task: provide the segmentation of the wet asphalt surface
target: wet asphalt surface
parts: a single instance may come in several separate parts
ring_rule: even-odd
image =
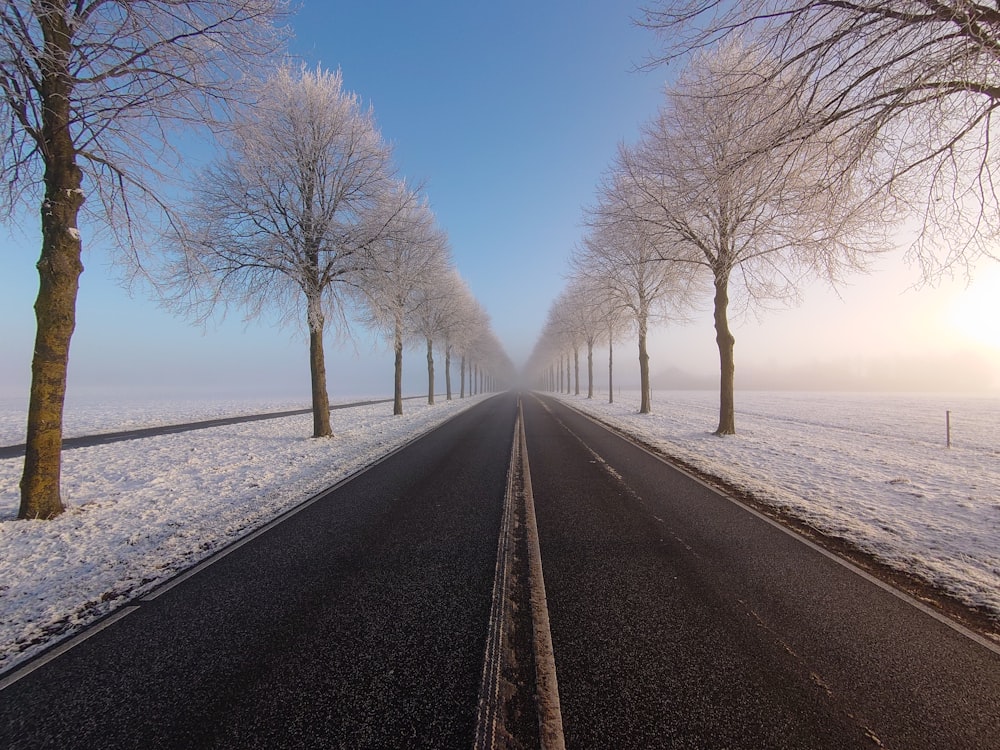
[[[516,401],[505,394],[482,403],[168,591],[0,693],[0,748],[441,748],[471,747]]]
[[[1000,748],[1000,657],[771,525],[557,403],[525,397],[524,418],[566,742],[568,748],[837,748],[960,749]]]

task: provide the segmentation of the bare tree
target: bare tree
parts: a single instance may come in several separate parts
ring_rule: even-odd
[[[616,285],[615,277],[604,276],[580,266],[581,260],[586,259],[587,253],[583,250],[574,257],[577,270],[564,293],[573,312],[577,329],[587,347],[588,398],[594,397],[593,357],[594,347],[605,342],[608,348],[608,379],[609,403],[613,403],[614,377],[614,345],[615,337],[625,332],[630,311],[619,295],[621,284]],[[545,328],[542,335],[543,341],[550,342],[542,345],[542,349],[555,347],[560,335],[556,329]]]
[[[581,343],[587,346],[587,399],[593,398],[594,391],[593,355],[595,346],[605,340],[611,330],[617,330],[618,322],[611,305],[611,297],[604,285],[607,281],[592,259],[584,260],[585,254],[581,253],[576,256],[577,272],[571,277],[567,286],[550,305],[545,324],[526,365],[526,372],[533,374],[545,388],[563,390],[563,376],[556,378],[553,374],[557,368],[561,371],[563,359],[571,349],[578,364],[577,351]],[[575,364],[573,369],[576,374],[576,395],[579,395],[579,369]],[[596,267],[581,272],[579,267],[588,261]],[[609,368],[611,367],[611,349],[613,345],[609,340]],[[609,369],[609,385],[613,374]],[[558,360],[558,366],[553,364],[553,360]]]
[[[440,333],[443,339],[442,346],[445,356],[446,398],[451,401],[453,392],[451,377],[452,357],[455,351],[461,351],[473,322],[482,318],[481,309],[464,281],[456,270],[452,269],[451,273],[452,277],[451,283],[452,291],[449,302],[442,311]],[[462,380],[462,393],[464,397],[464,357],[460,373]]]
[[[588,386],[587,398],[592,400],[594,393],[593,353],[596,345],[607,340],[609,347],[609,390],[612,385],[613,373],[613,332],[617,323],[615,304],[605,285],[605,280],[591,276],[578,275],[571,278],[565,293],[571,308],[577,330],[587,348],[587,374]]]
[[[557,297],[550,307],[546,325],[551,343],[559,345],[560,355],[566,355],[566,392],[570,393],[573,388],[572,383],[575,375],[575,395],[579,395],[579,348],[583,338],[576,301],[569,289],[564,289]],[[569,358],[571,354],[573,358],[572,365]]]
[[[501,388],[507,387],[514,379],[514,366],[493,330],[486,321],[481,329],[474,346],[475,355],[477,359],[478,387],[480,392],[494,392]]]
[[[63,511],[60,482],[63,407],[79,279],[82,272],[82,240],[77,224],[87,196],[98,196],[88,211],[96,223],[109,226],[125,255],[133,255],[141,238],[135,220],[144,204],[167,209],[161,189],[170,160],[168,130],[173,124],[194,128],[212,120],[214,108],[248,90],[240,84],[240,71],[259,64],[282,45],[283,39],[273,24],[284,12],[285,0],[135,1],[6,0],[0,7],[0,115],[4,122],[0,167],[4,191],[1,209],[9,216],[25,202],[40,202],[42,246],[38,267],[40,286],[35,308],[37,320],[19,518],[50,518]]]
[[[461,346],[462,360],[469,379],[469,395],[482,393],[484,375],[491,363],[500,363],[497,368],[509,366],[509,362],[491,327],[490,317],[484,308],[477,301],[470,311],[471,315],[467,320]]]
[[[568,327],[570,317],[565,289],[553,300],[546,317],[538,349],[546,359],[556,359],[556,391],[562,394],[564,387],[567,394],[570,390],[570,382],[569,351],[573,349],[572,336]]]
[[[610,292],[614,306],[627,310],[637,332],[641,395],[640,413],[649,413],[651,409],[649,362],[647,338],[650,325],[672,313],[676,315],[688,305],[691,283],[689,268],[679,264],[662,263],[661,248],[649,224],[636,218],[633,212],[636,199],[628,194],[635,188],[620,175],[612,174],[604,186],[597,206],[590,214],[592,229],[574,255],[572,261],[575,273],[581,278],[594,280]]]
[[[804,133],[851,127],[863,135],[869,148],[854,155],[877,170],[883,189],[888,189],[900,204],[922,219],[922,228],[911,250],[927,280],[958,266],[968,272],[981,257],[997,258],[996,241],[1000,231],[1000,201],[994,177],[996,158],[991,144],[996,138],[994,115],[1000,103],[1000,11],[995,3],[960,0],[887,0],[879,3],[856,0],[751,0],[732,4],[714,0],[665,0],[647,10],[641,23],[659,31],[665,44],[659,61],[673,60],[734,37],[751,38],[775,60],[774,76],[786,76],[790,69],[808,76],[814,115]],[[802,130],[788,133],[790,140],[801,136]]]
[[[421,291],[436,282],[448,269],[447,240],[434,223],[434,218],[426,202],[419,201],[416,195],[401,184],[395,195],[396,208],[385,235],[378,243],[372,267],[365,272],[359,286],[366,325],[384,333],[392,343],[394,354],[394,416],[403,414],[402,393],[403,349],[424,299]]]
[[[460,398],[464,398],[466,394],[467,372],[469,377],[468,382],[468,394],[473,396],[472,379],[473,360],[480,350],[479,343],[490,324],[489,316],[483,307],[473,296],[464,283],[459,287],[465,289],[460,294],[461,303],[457,309],[457,321],[450,319],[447,325],[452,345],[460,354]]]
[[[817,275],[833,283],[849,271],[863,269],[871,253],[882,248],[883,225],[876,205],[866,200],[855,201],[854,172],[844,169],[837,156],[852,143],[815,137],[792,144],[783,137],[809,118],[809,92],[796,99],[769,68],[768,63],[737,43],[697,57],[635,148],[621,148],[617,172],[629,188],[620,192],[628,215],[645,226],[643,231],[654,236],[657,255],[669,264],[707,272],[714,290],[714,321],[720,360],[720,416],[716,435],[735,433],[734,392],[734,338],[729,321],[731,296],[736,292],[742,305],[754,310],[769,302],[796,300],[801,279]]]
[[[608,352],[608,403],[614,403],[614,344],[616,337],[623,334],[627,327],[627,309],[614,297],[614,290],[601,286],[598,280],[594,301],[597,308],[597,315],[604,322]],[[590,283],[596,281],[591,278]]]
[[[290,318],[301,314],[308,329],[314,438],[332,435],[323,340],[329,322],[347,327],[345,312],[351,303],[351,295],[375,263],[373,256],[406,201],[391,200],[394,185],[389,147],[382,141],[370,109],[364,110],[357,95],[343,90],[341,73],[284,66],[262,85],[259,105],[234,122],[225,155],[200,176],[190,211],[191,220],[179,239],[184,253],[174,268],[173,283],[180,290],[174,302],[201,320],[219,305],[238,304],[252,317],[273,306]]]
[[[569,362],[569,353],[573,351],[576,321],[575,301],[571,296],[568,289],[564,289],[550,305],[545,324],[529,360],[529,369],[548,371],[553,374],[551,387],[558,392],[570,393],[572,372]]]
[[[433,405],[435,401],[435,373],[434,346],[439,337],[443,337],[447,329],[451,312],[456,302],[455,276],[449,272],[450,255],[445,245],[441,245],[439,270],[425,279],[415,290],[415,303],[410,321],[411,330],[413,334],[423,340],[426,346],[426,356],[428,380],[428,404]]]

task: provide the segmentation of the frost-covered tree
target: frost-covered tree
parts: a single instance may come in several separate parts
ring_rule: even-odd
[[[0,117],[4,123],[0,156],[0,209],[7,217],[27,202],[41,207],[41,255],[37,265],[41,285],[35,305],[37,328],[33,361],[19,517],[50,518],[63,511],[60,489],[62,419],[79,278],[83,270],[79,219],[84,211],[95,225],[108,227],[126,257],[135,255],[143,238],[144,208],[169,209],[163,185],[177,154],[171,153],[172,128],[198,128],[214,120],[216,107],[249,91],[241,82],[243,70],[259,65],[284,43],[274,24],[284,12],[285,0],[132,0],[5,0],[0,6]]]
[[[604,279],[589,277],[585,277],[579,280],[589,292],[589,303],[588,314],[591,319],[588,326],[596,322],[603,326],[603,332],[594,340],[606,342],[608,350],[608,403],[614,403],[614,349],[617,338],[628,331],[628,309],[615,295],[614,286],[606,284]]]
[[[459,337],[455,345],[461,353],[461,372],[468,375],[468,393],[473,396],[482,391],[481,375],[486,370],[488,363],[494,360],[509,363],[492,330],[490,318],[484,307],[473,298],[462,314],[464,321],[459,332]]]
[[[557,297],[550,307],[546,327],[550,333],[550,341],[560,343],[562,355],[566,355],[566,392],[570,393],[574,388],[573,384],[575,381],[575,395],[579,395],[580,389],[579,362],[579,350],[583,337],[576,301],[569,289],[564,289]]]
[[[460,353],[460,398],[464,398],[466,393],[466,374],[468,374],[468,392],[470,396],[474,394],[472,371],[474,360],[482,349],[481,342],[490,325],[489,315],[479,302],[470,294],[465,298],[465,303],[459,309],[460,313],[459,324],[453,335],[454,346]]]
[[[384,237],[377,244],[372,266],[364,274],[359,286],[365,323],[386,336],[391,342],[394,354],[394,415],[403,414],[402,391],[403,350],[424,299],[423,290],[448,272],[447,240],[435,224],[433,215],[426,203],[404,185],[400,184],[394,196],[396,206]]]
[[[775,77],[804,76],[810,91],[814,115],[805,132],[851,129],[861,135],[869,147],[852,155],[877,172],[881,186],[921,221],[921,230],[911,250],[926,280],[956,268],[969,272],[981,258],[999,258],[996,248],[1000,227],[1000,194],[994,176],[997,169],[995,112],[1000,104],[1000,11],[996,3],[967,0],[752,0],[734,3],[718,0],[661,0],[651,5],[640,22],[658,31],[664,42],[658,61],[676,60],[735,38],[750,39],[778,63],[770,67]],[[803,131],[788,131],[791,139],[799,138]]]
[[[478,392],[494,392],[501,388],[507,387],[513,382],[515,370],[511,361],[495,333],[487,322],[481,329],[473,348],[476,359],[477,384]]]
[[[551,304],[542,331],[529,359],[528,370],[542,371],[547,382],[547,387],[558,392],[570,392],[571,369],[569,365],[569,353],[572,349],[572,334],[569,328],[569,322],[573,314],[571,309],[572,303],[568,295],[567,290],[563,290]]]
[[[604,286],[603,280],[580,275],[572,277],[565,292],[565,296],[574,321],[574,327],[587,349],[587,398],[592,400],[594,393],[594,365],[593,358],[595,345],[605,341],[609,342],[609,389],[611,385],[612,373],[612,358],[613,344],[610,333],[615,323],[613,303]]]
[[[451,366],[453,354],[457,351],[461,351],[469,335],[469,328],[482,317],[481,309],[473,296],[466,283],[454,268],[451,272],[452,279],[451,283],[452,291],[449,303],[442,311],[441,326],[442,347],[445,357],[446,399],[452,400]],[[462,394],[464,397],[464,358],[460,372],[462,380]]]
[[[885,225],[876,203],[855,197],[866,192],[858,187],[862,175],[844,165],[840,155],[855,148],[849,133],[790,142],[784,137],[812,117],[810,91],[790,89],[769,63],[738,43],[698,56],[669,93],[658,117],[647,126],[637,146],[621,149],[616,168],[614,211],[601,217],[608,227],[621,217],[640,224],[639,234],[650,239],[656,256],[672,266],[705,274],[714,292],[713,316],[720,361],[720,414],[716,435],[735,433],[734,384],[734,338],[730,323],[731,296],[738,295],[738,303],[755,310],[770,302],[797,299],[802,280],[818,276],[834,283],[848,272],[864,269],[871,253],[881,249]]]
[[[625,309],[637,333],[641,394],[640,413],[649,413],[651,409],[649,362],[647,335],[651,324],[683,309],[689,304],[691,281],[690,269],[682,265],[662,262],[661,247],[649,224],[635,218],[631,213],[635,198],[629,195],[634,187],[619,175],[612,174],[603,187],[598,204],[590,213],[591,230],[575,253],[572,260],[575,272],[582,279],[593,280],[607,290],[613,309]]]
[[[450,255],[446,244],[442,242],[439,256],[440,264],[438,270],[425,279],[414,291],[415,303],[410,320],[411,332],[425,343],[428,381],[428,404],[433,405],[435,401],[435,366],[434,353],[435,343],[444,338],[451,312],[456,302],[455,276],[450,271]]]
[[[190,209],[190,221],[179,237],[183,254],[173,269],[172,282],[178,290],[175,303],[200,320],[211,314],[218,305],[238,304],[252,318],[271,308],[304,321],[308,330],[314,437],[331,436],[331,429],[323,335],[331,323],[344,328],[354,292],[377,262],[375,258],[398,210],[404,205],[398,200],[389,147],[381,138],[371,110],[364,108],[357,95],[343,89],[341,73],[286,65],[262,84],[257,105],[234,121],[221,158],[199,176]]]
[[[588,399],[593,397],[593,348],[609,333],[605,307],[601,302],[605,297],[596,280],[581,274],[572,276],[569,283],[550,306],[545,324],[529,358],[526,368],[546,389],[579,393],[579,379],[578,350],[581,345],[587,345],[587,363]],[[575,375],[575,387],[571,386],[570,379]],[[571,351],[574,358],[572,365],[568,356]]]

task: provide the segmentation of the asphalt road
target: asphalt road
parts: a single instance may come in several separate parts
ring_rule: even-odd
[[[568,748],[875,748],[957,750],[1000,748],[1000,657],[823,554],[557,402],[526,397],[524,420],[566,744]]]
[[[161,595],[139,603],[133,612],[0,692],[0,747],[5,748],[417,748],[471,747],[516,403],[511,395],[486,400]]]
[[[1000,655],[790,533],[724,497],[558,402],[527,395],[523,400],[525,464],[536,529],[506,497],[517,399],[507,394],[486,400],[195,572],[122,610],[126,614],[0,691],[0,748],[471,748],[477,735],[476,720],[486,647],[514,633],[513,659],[496,672],[506,685],[531,692],[536,660],[521,649],[538,621],[495,629],[490,613],[506,609],[516,620],[530,613],[521,546],[538,538],[566,748],[893,748],[897,750],[997,748],[1000,735]],[[510,606],[494,607],[491,598],[504,567],[495,565],[501,528],[515,530],[505,557],[513,560]],[[503,697],[522,720],[531,715],[533,696]],[[538,742],[539,731],[522,731],[526,747]]]

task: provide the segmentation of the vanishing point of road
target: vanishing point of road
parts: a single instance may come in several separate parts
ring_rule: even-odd
[[[321,493],[268,527],[122,609],[74,639],[0,678],[0,747],[11,748],[893,748],[900,750],[997,748],[1000,735],[1000,649],[693,478],[556,400],[510,393],[487,399],[359,474]]]

